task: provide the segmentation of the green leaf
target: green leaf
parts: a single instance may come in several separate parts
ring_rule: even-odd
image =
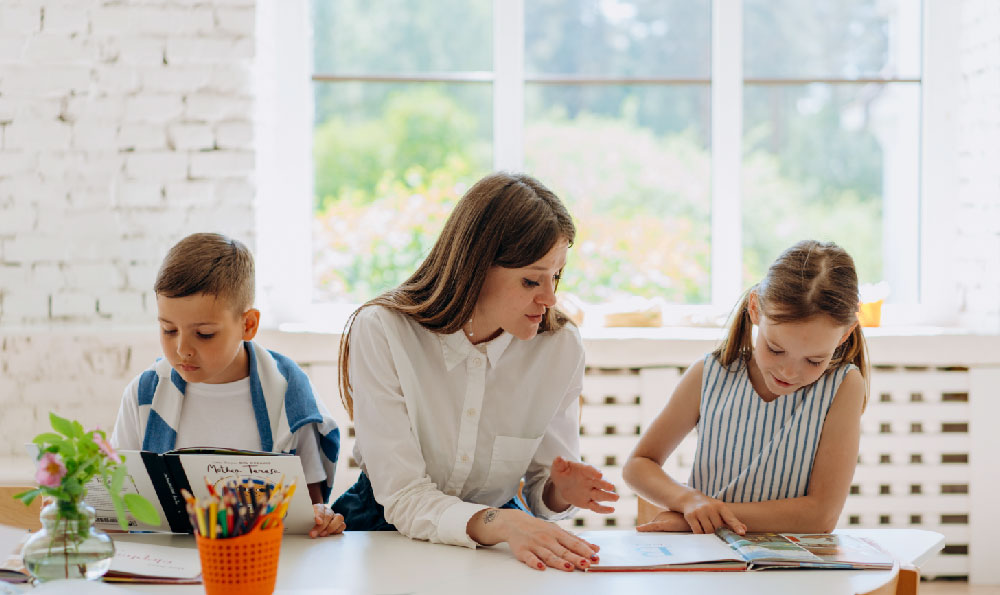
[[[125,505],[122,498],[116,493],[111,495],[112,501],[120,528],[124,531],[128,531],[128,524],[126,514]]]
[[[50,412],[49,416],[52,427],[58,432],[69,438],[73,437],[73,424],[68,420]]]
[[[21,500],[25,505],[30,505],[35,498],[41,494],[41,489],[37,488],[29,490],[14,495],[14,498]]]
[[[58,452],[63,458],[65,462],[72,461],[76,453],[71,443],[67,441],[64,441],[55,445],[54,445],[58,450]]]
[[[72,477],[68,477],[63,479],[62,486],[67,493],[71,495],[76,495],[80,494],[83,490],[83,486],[78,478]]]
[[[71,422],[72,426],[72,437],[79,439],[84,439],[86,434],[86,433],[83,427],[79,422],[75,420]]]
[[[117,496],[121,491],[123,485],[127,469],[123,464],[114,469],[111,477],[111,481],[109,489],[110,493],[114,496]]]
[[[50,432],[42,433],[38,435],[33,439],[33,443],[34,443],[40,446],[44,443],[60,443],[65,439],[59,434],[54,433]]]
[[[154,506],[145,498],[137,494],[127,494],[123,497],[129,510],[136,519],[141,522],[150,525],[158,526],[160,523],[160,517]]]

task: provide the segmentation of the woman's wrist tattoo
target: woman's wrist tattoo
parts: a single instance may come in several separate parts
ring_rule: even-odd
[[[499,513],[499,510],[494,508],[490,508],[486,510],[483,519],[483,523],[488,524],[494,521],[497,517]]]

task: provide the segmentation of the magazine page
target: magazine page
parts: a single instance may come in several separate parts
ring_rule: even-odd
[[[580,538],[600,546],[600,562],[591,567],[591,571],[684,570],[746,570],[746,563],[727,544],[711,534],[665,533],[642,533],[634,531],[592,531],[576,533]]]
[[[726,541],[746,559],[751,568],[811,568],[840,569],[890,569],[893,564],[892,557],[873,544],[861,539],[842,534],[793,534],[757,533],[740,536],[725,529],[720,529],[717,534]]]
[[[791,542],[800,546],[819,558],[825,567],[837,567],[869,569],[888,569],[892,567],[893,561],[892,556],[866,540],[848,535],[836,534],[785,534],[786,538]]]
[[[741,536],[727,529],[723,528],[718,530],[716,534],[732,547],[744,559],[751,564],[755,564],[766,561],[771,565],[799,566],[805,563],[820,563],[821,559],[778,533],[750,533]]]
[[[314,527],[314,514],[300,459],[293,455],[263,453],[251,455],[207,454],[168,454],[166,458],[176,457],[188,479],[193,495],[200,500],[209,497],[207,482],[219,493],[223,485],[247,481],[251,488],[269,494],[280,483],[287,485],[294,480],[297,486],[288,509],[284,522],[286,532],[294,534],[306,534]]]

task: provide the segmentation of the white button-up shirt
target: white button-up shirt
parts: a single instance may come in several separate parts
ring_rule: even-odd
[[[522,342],[506,332],[487,343],[474,347],[461,331],[448,335],[435,334],[404,315],[376,306],[363,309],[355,319],[350,340],[350,377],[353,388],[355,433],[354,456],[370,478],[375,498],[384,507],[386,520],[408,537],[475,548],[476,544],[466,533],[469,519],[483,508],[501,506],[516,495],[521,478],[525,479],[524,496],[531,511],[542,518],[557,519],[572,515],[574,508],[556,514],[543,503],[542,493],[555,456],[579,460],[579,405],[584,369],[584,352],[578,330],[572,324]]]

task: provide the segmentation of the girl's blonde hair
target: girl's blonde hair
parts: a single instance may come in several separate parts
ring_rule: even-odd
[[[752,324],[749,311],[750,296],[755,294],[761,311],[771,320],[780,323],[803,321],[819,315],[829,316],[836,324],[846,326],[855,325],[849,336],[835,351],[829,365],[830,370],[851,362],[857,366],[866,382],[865,405],[868,399],[869,363],[866,344],[857,316],[859,305],[858,281],[853,258],[837,244],[806,240],[796,244],[781,254],[770,266],[763,280],[746,291],[730,318],[727,336],[712,354],[726,367],[738,360],[746,362],[752,357]]]
[[[404,314],[435,333],[448,334],[458,331],[471,316],[480,294],[487,272],[491,267],[518,268],[530,265],[543,257],[561,240],[574,243],[575,227],[568,212],[556,195],[535,179],[527,175],[499,172],[484,177],[469,189],[456,205],[431,251],[415,272],[403,283],[362,305],[349,317],[340,341],[339,368],[339,393],[346,409],[353,420],[353,395],[349,372],[350,337],[354,319],[363,308],[376,305]],[[569,319],[556,308],[549,308],[539,326],[539,333],[555,330],[565,325]]]

